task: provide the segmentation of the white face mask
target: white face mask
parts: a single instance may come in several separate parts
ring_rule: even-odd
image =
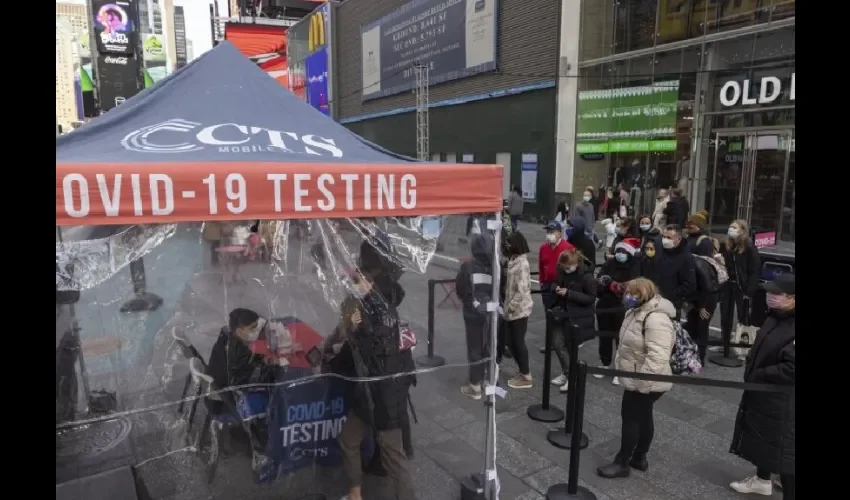
[[[591,200],[591,196],[589,195],[585,195],[584,194],[583,199],[585,202],[589,202]]]
[[[732,238],[737,238],[740,234],[740,232],[736,229],[732,227],[730,227],[727,232],[728,236]]]
[[[257,326],[249,333],[246,339],[249,342],[253,342],[258,339],[261,332],[266,324],[266,320],[263,318],[259,318],[257,322]]]
[[[550,233],[546,235],[547,242],[551,244],[553,244],[557,243],[558,237],[556,234]]]
[[[577,267],[578,266],[570,266],[564,268],[565,273],[570,274],[576,271]]]
[[[675,245],[672,239],[666,238],[662,238],[662,244],[665,249],[671,249],[675,247]]]

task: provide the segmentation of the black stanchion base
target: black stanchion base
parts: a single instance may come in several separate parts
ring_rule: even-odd
[[[568,491],[568,484],[556,484],[548,489],[546,495],[546,500],[596,500],[597,498],[595,494],[594,494],[586,488],[578,486],[576,494],[570,494]]]
[[[485,483],[483,474],[474,474],[461,480],[461,500],[485,500],[484,491],[484,485]]]
[[[445,365],[445,359],[442,357],[437,355],[431,356],[424,355],[416,358],[416,364],[421,367],[429,368],[433,368],[438,367]]]
[[[547,433],[547,439],[552,445],[561,449],[571,449],[572,443],[572,434],[566,433],[564,428],[559,428],[559,429],[551,431]],[[580,445],[579,449],[586,449],[589,445],[589,437],[582,432],[580,440]]]
[[[132,312],[151,311],[155,310],[162,305],[163,299],[155,294],[149,293],[142,293],[122,305],[120,309],[121,312]]]
[[[547,408],[543,408],[543,405],[539,404],[528,406],[527,413],[528,417],[535,421],[551,423],[563,420],[565,415],[563,411],[560,409],[551,405]]]
[[[725,367],[733,368],[737,368],[743,366],[743,361],[739,359],[736,355],[730,353],[730,357],[726,357],[721,353],[708,357],[709,361],[717,365]]]

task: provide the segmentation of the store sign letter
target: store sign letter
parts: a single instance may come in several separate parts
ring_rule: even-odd
[[[729,81],[724,84],[720,91],[720,100],[723,106],[728,107],[734,106],[739,103],[745,106],[757,104],[769,104],[775,102],[780,95],[782,90],[782,81],[777,77],[769,76],[761,79],[758,95],[754,95],[754,86],[749,79],[744,80],[742,84],[736,81]],[[789,98],[790,102],[795,100],[795,73],[792,73],[790,83]]]

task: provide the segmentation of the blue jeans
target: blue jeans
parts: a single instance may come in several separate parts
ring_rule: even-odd
[[[520,219],[520,215],[511,215],[510,218],[511,222],[512,230],[515,231],[518,229],[518,223]]]

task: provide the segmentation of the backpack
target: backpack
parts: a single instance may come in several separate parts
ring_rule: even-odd
[[[727,281],[728,281],[729,277],[725,264],[721,262],[723,257],[719,257],[717,253],[715,258],[711,258],[703,256],[694,256],[707,262],[714,270],[716,277],[718,285],[721,285]]]
[[[716,238],[705,235],[698,236],[696,243],[696,247],[700,245],[704,239],[709,238],[711,243],[712,251],[712,255],[720,253],[720,243]]]
[[[709,288],[707,291],[710,293],[716,293],[719,289],[720,285],[718,277],[718,273],[715,267],[711,265],[710,261],[713,260],[702,256],[694,255],[696,271],[702,278],[698,283],[705,282],[709,283]],[[704,292],[704,290],[699,290],[700,292]]]
[[[699,357],[699,348],[682,326],[680,322],[675,320],[671,320],[675,333],[675,340],[670,359],[670,365],[673,375],[693,374],[698,374],[702,368],[702,364]],[[644,319],[642,327],[642,333],[645,337],[645,323],[651,312]]]

